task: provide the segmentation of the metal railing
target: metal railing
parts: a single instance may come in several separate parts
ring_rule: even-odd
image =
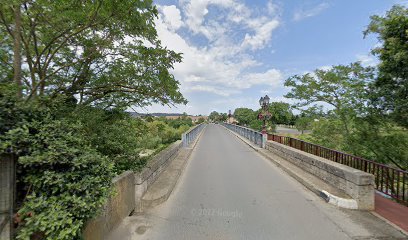
[[[263,137],[261,132],[256,131],[252,129],[237,125],[225,123],[222,123],[223,126],[235,132],[249,140],[254,143],[260,147],[263,147]]]
[[[408,206],[408,171],[406,171],[370,160],[341,152],[318,145],[306,142],[302,140],[290,137],[268,134],[268,139],[297,149],[338,163],[346,165],[360,170],[375,175],[375,188],[379,191],[391,197],[404,205]]]
[[[187,147],[188,145],[194,141],[201,131],[206,125],[207,124],[201,123],[188,131],[182,134],[182,137],[183,147]]]

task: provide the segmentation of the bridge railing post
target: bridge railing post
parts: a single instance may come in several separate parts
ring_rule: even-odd
[[[183,147],[187,147],[191,142],[193,142],[204,127],[205,125],[202,123],[192,129],[182,134],[182,143]]]
[[[263,133],[265,134],[262,134],[261,143],[261,147],[264,148],[266,147],[267,137],[267,133]]]

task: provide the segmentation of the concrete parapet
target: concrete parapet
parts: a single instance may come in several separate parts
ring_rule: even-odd
[[[134,187],[135,177],[132,171],[126,171],[112,180],[115,194],[111,197],[107,203],[99,216],[89,221],[88,222],[83,232],[84,239],[89,240],[97,240],[104,239],[104,237],[122,221],[125,217],[129,216],[134,209],[135,203],[135,189]]]
[[[315,176],[325,181],[334,187],[342,190],[357,202],[357,208],[361,210],[374,210],[374,177],[373,175],[323,158],[295,149],[276,142],[268,141],[266,144],[266,149],[271,152],[281,157]]]
[[[142,207],[141,198],[147,190],[156,180],[160,174],[166,169],[169,164],[177,155],[177,154],[183,145],[182,141],[179,140],[172,144],[168,147],[156,155],[151,159],[146,167],[142,169],[142,171],[138,173],[135,173],[135,183],[134,181],[135,189],[135,212],[142,212]]]
[[[146,167],[143,168],[141,172],[135,173],[131,171],[127,171],[114,178],[113,180],[114,195],[111,197],[99,216],[87,222],[86,226],[83,232],[84,239],[89,240],[97,240],[104,239],[124,218],[128,216],[134,211],[139,211],[141,208],[141,198],[146,191],[155,181],[159,175],[168,165],[171,161],[176,156],[182,145],[182,141],[177,141],[154,156],[149,161]]]

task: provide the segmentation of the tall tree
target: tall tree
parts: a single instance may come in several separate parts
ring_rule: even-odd
[[[251,122],[257,118],[256,114],[252,109],[246,108],[237,108],[236,110],[235,108],[234,114],[235,120],[236,118],[240,125],[247,125]]]
[[[22,88],[21,71],[22,66],[21,59],[21,37],[20,35],[22,22],[21,21],[21,6],[19,2],[18,1],[13,5],[14,23],[13,37],[14,39],[13,53],[14,57],[13,66],[14,81],[18,88],[17,94],[20,98],[22,95],[22,91],[21,86]]]
[[[272,102],[269,107],[269,110],[271,114],[271,121],[276,124],[290,124],[291,121],[294,115],[293,115],[290,104],[282,102]]]
[[[291,87],[291,90],[285,97],[299,100],[298,107],[310,106],[312,104],[319,104],[324,103],[333,107],[333,113],[339,117],[341,121],[346,134],[350,134],[350,121],[359,114],[364,114],[365,108],[368,98],[368,85],[371,81],[374,75],[374,69],[370,67],[364,67],[359,63],[353,63],[349,65],[337,65],[328,70],[317,69],[313,73],[309,73],[300,76],[296,75],[289,78],[285,81],[285,86]]]
[[[16,36],[21,36],[22,65],[25,66],[21,75],[25,91],[24,98],[28,101],[33,99],[37,96],[48,96],[52,98],[62,95],[77,99],[79,103],[87,105],[99,105],[103,107],[121,106],[125,107],[133,104],[142,106],[155,102],[165,104],[186,103],[178,88],[179,83],[169,71],[175,63],[181,61],[181,55],[162,47],[157,35],[154,25],[158,12],[151,0],[144,1],[134,0],[94,0],[74,1],[66,0],[60,1],[40,0],[36,1],[20,0],[0,0],[0,37],[2,41],[2,49],[0,57],[3,61],[1,67],[11,67],[13,60],[7,57],[14,47],[18,47]],[[14,62],[18,62],[18,54],[14,54]],[[18,72],[13,76],[18,79]],[[21,23],[21,29],[16,23]],[[20,34],[14,32],[19,30]],[[19,9],[21,13],[19,18]]]
[[[220,115],[217,111],[212,111],[209,115],[209,116],[208,118],[212,121],[219,121]]]
[[[408,128],[408,9],[402,6],[396,5],[383,16],[375,15],[371,17],[371,21],[364,35],[371,34],[376,34],[379,41],[382,45],[374,49],[373,53],[379,57],[380,61],[378,68],[378,77],[373,86],[375,93],[374,97],[375,101],[384,111],[384,115],[390,115],[401,125]]]

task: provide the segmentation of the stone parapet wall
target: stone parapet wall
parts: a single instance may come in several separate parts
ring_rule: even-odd
[[[156,155],[151,159],[146,167],[140,172],[135,174],[135,183],[134,181],[135,189],[135,211],[138,212],[142,211],[141,198],[148,189],[150,185],[154,183],[160,174],[160,173],[164,171],[168,165],[177,155],[182,146],[182,141],[178,140],[162,151]]]
[[[271,152],[279,156],[306,171],[323,180],[334,187],[343,191],[356,201],[359,209],[364,210],[374,210],[374,177],[373,175],[323,158],[295,149],[273,141],[267,141],[265,148]]]
[[[83,232],[84,239],[89,240],[98,240],[102,239],[126,217],[129,216],[135,207],[135,190],[134,186],[135,178],[133,171],[126,171],[112,180],[113,183],[114,195],[110,198],[99,216],[89,221],[88,222]]]
[[[135,211],[141,211],[141,198],[151,184],[153,184],[161,172],[165,170],[168,165],[177,155],[183,143],[179,140],[157,154],[150,159],[147,165],[141,172],[135,173],[131,171],[127,171],[116,177],[111,181],[113,182],[114,194],[107,203],[99,216],[89,221],[84,229],[83,234],[84,239],[89,240],[100,240],[105,238],[115,227],[119,225],[121,221]]]

